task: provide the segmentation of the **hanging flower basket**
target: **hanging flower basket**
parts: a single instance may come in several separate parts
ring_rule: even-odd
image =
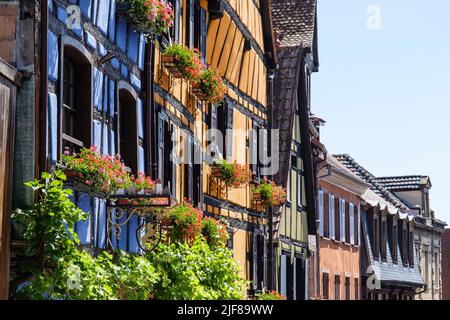
[[[183,74],[182,73],[177,66],[177,64],[180,60],[179,56],[173,55],[164,54],[162,55],[161,56],[161,61],[162,67],[166,69],[174,78],[179,79],[183,78]]]
[[[161,63],[163,67],[167,69],[169,73],[171,73],[173,77],[178,78],[183,78],[189,81],[196,81],[198,80],[203,69],[205,68],[201,61],[201,56],[200,52],[196,49],[189,49],[181,45],[177,44],[172,44],[166,48],[165,48],[161,56]]]
[[[174,12],[171,4],[161,0],[119,0],[117,4],[117,10],[118,14],[126,14],[129,22],[140,33],[148,36],[153,34],[156,35],[160,35],[168,31],[174,24]]]
[[[192,87],[194,95],[200,100],[210,103],[218,104],[223,100],[225,95],[227,91],[227,87],[224,82],[217,68],[211,67],[213,66],[209,66],[202,70],[199,76],[197,81],[194,81]]]
[[[286,200],[286,190],[282,187],[275,184],[275,182],[264,179],[259,186],[254,189],[253,200],[259,199],[265,206],[278,206],[283,204]]]
[[[201,100],[202,101],[206,101],[207,99],[207,95],[203,93],[202,86],[198,83],[193,83],[191,88],[192,92],[193,95],[197,97],[197,99]]]
[[[220,179],[224,183],[226,187],[236,188],[240,188],[246,185],[250,182],[252,177],[252,173],[248,166],[242,165],[235,162],[229,162],[226,160],[220,160],[212,164],[212,170],[211,174],[215,177]]]

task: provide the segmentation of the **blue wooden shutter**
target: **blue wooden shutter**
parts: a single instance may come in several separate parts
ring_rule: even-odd
[[[355,221],[354,212],[354,207],[353,203],[350,203],[349,206],[349,216],[350,240],[350,244],[355,244],[355,233],[354,235],[355,228],[354,219]]]
[[[335,239],[335,199],[334,195],[331,195],[330,193],[329,198],[330,196],[329,207],[329,220],[330,224],[329,227],[330,237],[331,239]]]
[[[318,217],[320,222],[319,223],[319,235],[322,236],[324,235],[324,195],[322,190],[319,190],[318,195],[318,205],[319,217]]]

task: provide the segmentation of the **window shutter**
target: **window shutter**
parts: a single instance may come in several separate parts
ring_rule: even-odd
[[[253,283],[253,289],[257,290],[258,286],[258,235],[256,231],[254,231],[252,235],[252,259],[253,277],[252,276]]]
[[[158,138],[157,136],[158,142],[158,179],[165,182],[164,179],[165,178],[164,171],[165,166],[164,165],[164,148],[165,126],[165,122],[163,118],[162,119],[161,114],[159,114],[158,121]]]
[[[318,195],[318,202],[319,220],[319,235],[322,236],[324,235],[324,230],[323,226],[324,218],[324,210],[323,204],[324,206],[323,199],[323,191],[321,190],[319,190]]]
[[[254,176],[258,177],[259,176],[258,169],[258,134],[259,130],[258,129],[258,125],[255,123],[253,123],[253,129],[250,136],[250,153],[251,165],[252,171]]]
[[[190,201],[194,200],[193,197],[194,186],[193,181],[193,146],[193,139],[191,136],[187,136],[187,141],[185,145],[185,152],[186,152],[185,156],[186,162],[184,165],[184,197],[188,199]]]
[[[354,230],[355,232],[354,215],[354,207],[353,203],[350,203],[349,206],[349,225],[350,231],[349,229],[350,235],[350,244],[355,244],[355,237]]]
[[[325,192],[323,194],[324,203],[323,204],[324,218],[321,224],[323,227],[323,229],[324,237],[330,238],[330,228],[329,224],[330,224],[329,220],[330,216],[329,213],[330,209],[329,204],[329,194]]]
[[[335,197],[334,200],[334,219],[335,217],[334,225],[334,229],[335,235],[334,239],[339,240],[341,239],[341,227],[340,220],[341,214],[340,203],[340,199]]]
[[[188,0],[188,24],[186,29],[187,31],[187,38],[186,36],[187,43],[187,47],[192,48],[193,48],[194,44],[194,39],[195,27],[194,29],[195,23],[194,24],[195,16],[195,0]]]
[[[182,14],[182,10],[180,2],[182,0],[175,0],[174,3],[174,11],[175,16],[173,29],[174,29],[174,37],[175,43],[179,43],[180,39],[180,25]]]
[[[329,226],[330,230],[329,229],[331,239],[335,239],[336,232],[335,227],[335,197],[332,195],[330,195],[329,198],[329,222],[330,222]]]
[[[268,137],[268,129],[262,129],[263,143],[262,141],[263,151],[263,157],[261,160],[261,155],[259,155],[259,164],[260,168],[268,165],[268,146],[269,142]]]
[[[355,220],[356,220],[356,224],[357,224],[355,229],[356,235],[355,240],[357,245],[360,245],[361,243],[361,237],[360,228],[361,224],[360,217],[361,219],[360,207],[358,204],[356,207],[356,214],[357,216]]]
[[[203,63],[205,63],[206,55],[206,43],[207,29],[206,10],[205,10],[201,8],[200,11],[200,49],[199,47],[201,54],[202,52],[202,57]]]
[[[224,157],[225,157],[231,161],[233,158],[233,134],[228,134],[228,130],[225,130],[226,144],[224,155]],[[227,104],[226,113],[226,129],[233,129],[233,109],[231,105]]]
[[[346,201],[343,199],[341,199],[341,216],[340,220],[341,226],[341,241],[344,242],[347,240],[346,237]]]

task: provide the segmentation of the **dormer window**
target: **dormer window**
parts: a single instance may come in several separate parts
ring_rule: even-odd
[[[391,249],[392,255],[392,259],[394,263],[397,263],[398,261],[398,239],[399,235],[398,230],[398,220],[396,216],[394,216],[392,220],[392,251]]]
[[[414,265],[414,222],[412,219],[412,221],[408,223],[408,247],[409,245],[408,254],[409,264],[412,268]]]
[[[403,220],[402,223],[402,256],[403,264],[406,265],[408,264],[408,256],[407,251],[408,245],[408,237],[407,224],[406,220]]]
[[[374,210],[373,219],[373,229],[372,227],[373,233],[373,252],[374,258],[379,258],[380,248],[380,223],[379,219],[378,210],[376,209]]]
[[[382,211],[381,216],[381,258],[384,260],[388,259],[387,258],[387,213]]]

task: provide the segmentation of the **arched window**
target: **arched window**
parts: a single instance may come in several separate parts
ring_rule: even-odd
[[[127,166],[131,169],[132,173],[136,175],[138,170],[138,145],[137,122],[137,97],[135,91],[127,84],[119,81],[118,88],[118,142],[119,152],[126,166]]]
[[[62,37],[62,71],[60,89],[61,113],[60,117],[61,125],[61,151],[67,147],[76,152],[83,147],[88,147],[91,145],[92,127],[92,95],[91,91],[92,75],[92,69],[91,56],[81,44],[72,38],[66,37]]]

